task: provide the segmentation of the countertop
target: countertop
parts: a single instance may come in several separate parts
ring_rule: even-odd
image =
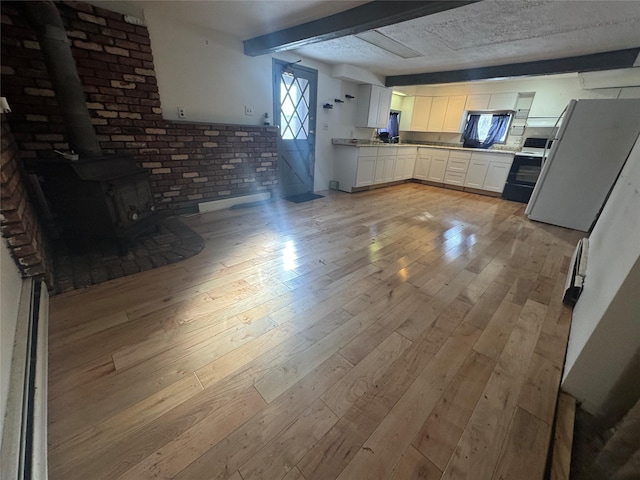
[[[460,146],[452,145],[413,143],[387,143],[375,141],[355,139],[348,139],[334,138],[331,142],[335,145],[357,147],[365,147],[372,146],[384,148],[395,147],[425,147],[430,148],[451,150],[474,151],[513,155],[520,150],[500,149],[495,149],[491,148],[487,149],[473,148],[468,148]]]

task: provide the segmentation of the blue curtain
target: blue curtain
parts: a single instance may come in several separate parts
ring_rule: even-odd
[[[492,118],[492,122],[486,139],[482,143],[482,148],[488,148],[500,140],[503,136],[508,126],[509,120],[509,115],[501,114],[503,115],[496,115],[494,114]]]
[[[481,115],[475,114],[471,114],[469,118],[463,134],[463,147],[472,148],[482,148],[478,146],[482,143],[478,139],[478,123]]]
[[[388,129],[389,137],[395,137],[399,135],[398,113],[392,112],[389,119],[388,125]]]
[[[487,137],[481,142],[478,137],[478,123],[480,119],[480,114],[471,114],[463,134],[463,146],[469,148],[481,148],[485,149],[490,147],[500,140],[504,135],[508,126],[510,116],[507,114],[495,114],[492,116],[491,125]]]

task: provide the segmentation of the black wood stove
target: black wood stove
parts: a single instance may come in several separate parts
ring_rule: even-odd
[[[108,156],[103,154],[96,135],[63,23],[56,6],[52,1],[34,1],[21,4],[32,28],[37,36],[57,100],[62,112],[69,144],[73,154],[64,154],[60,158],[25,161],[28,172],[38,180],[33,182],[53,236],[65,238],[72,245],[85,245],[101,241],[116,241],[121,250],[126,250],[129,241],[154,223],[155,209],[147,170],[138,166],[133,158],[122,156]]]
[[[70,161],[65,159],[33,161],[27,163],[28,172],[37,175],[39,187],[47,204],[42,206],[47,210],[56,230],[52,235],[62,237],[71,245],[83,245],[107,241],[116,241],[121,250],[125,250],[132,239],[154,225],[156,209],[149,183],[149,172],[145,169],[138,167],[132,158],[123,156],[105,156]]]

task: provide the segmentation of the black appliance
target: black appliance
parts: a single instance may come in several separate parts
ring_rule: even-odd
[[[546,138],[540,138],[532,137],[526,139],[522,150],[514,156],[514,160],[509,173],[503,192],[502,198],[523,203],[528,203],[540,173],[544,159],[551,145],[552,141]]]

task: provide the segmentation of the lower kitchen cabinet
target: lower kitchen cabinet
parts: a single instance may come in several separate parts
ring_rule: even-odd
[[[428,180],[428,176],[431,163],[431,155],[424,154],[418,153],[416,160],[414,169],[413,178],[424,180]]]
[[[465,181],[464,186],[467,187],[479,189],[482,189],[487,172],[489,164],[489,162],[484,160],[473,160],[473,158],[470,162]]]
[[[431,160],[428,177],[427,180],[440,183],[444,183],[444,178],[446,169],[447,159],[447,151],[443,151],[445,152],[444,156],[440,155],[434,156]]]
[[[339,183],[339,189],[346,192],[352,192],[356,188],[405,180],[412,178],[443,184],[497,193],[502,193],[513,159],[512,154],[478,151],[471,152],[460,149],[432,148],[424,147],[420,148],[390,145],[380,147],[336,145],[334,170],[335,178]]]
[[[358,157],[358,163],[356,173],[356,178],[355,187],[362,187],[372,185],[374,184],[375,178],[376,157]]]
[[[473,152],[471,158],[467,175],[464,185],[466,187],[488,191],[496,193],[502,193],[513,161],[513,155],[495,153],[491,152]]]
[[[483,185],[482,189],[498,193],[502,193],[510,170],[510,164],[502,163],[490,162],[486,176]]]

